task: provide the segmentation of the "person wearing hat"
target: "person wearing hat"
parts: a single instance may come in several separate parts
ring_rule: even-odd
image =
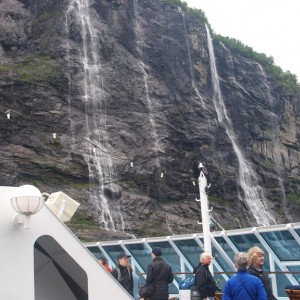
[[[108,264],[107,265],[107,260],[105,256],[102,254],[101,254],[99,258],[99,262],[110,274],[112,271]]]
[[[118,265],[111,273],[115,279],[119,280],[118,281],[128,293],[132,296],[133,296],[133,282],[132,269],[130,269],[129,264],[128,258],[132,257],[124,252],[121,252],[117,257],[118,261]]]
[[[149,285],[153,285],[154,287],[152,294],[149,298],[151,300],[168,300],[169,296],[168,288],[168,284],[172,283],[173,279],[173,274],[171,266],[163,260],[162,255],[162,250],[159,246],[152,249],[152,263],[149,264],[147,270],[146,286]]]

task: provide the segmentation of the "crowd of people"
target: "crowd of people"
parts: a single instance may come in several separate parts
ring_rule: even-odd
[[[101,255],[99,261],[100,263],[124,288],[135,300],[145,299],[154,300],[168,300],[169,296],[168,285],[173,282],[173,275],[172,268],[162,257],[162,249],[158,247],[152,249],[151,258],[152,256],[152,262],[148,264],[145,288],[141,289],[141,285],[138,275],[134,273],[129,262],[130,255],[122,252],[117,256],[118,262],[117,267],[111,270],[105,257]],[[272,293],[270,282],[268,277],[262,268],[264,261],[264,251],[256,246],[249,249],[248,253],[242,252],[235,253],[234,261],[237,271],[236,275],[232,277],[226,282],[222,296],[222,300],[276,300]],[[207,300],[213,300],[218,289],[214,278],[209,269],[212,259],[212,254],[205,252],[200,255],[199,263],[194,269],[195,283],[192,289],[197,292],[197,298],[192,299]]]
[[[147,271],[146,286],[153,284],[153,290],[150,299],[153,300],[155,299],[168,300],[169,294],[168,289],[168,285],[173,282],[173,274],[171,266],[162,258],[162,249],[158,247],[153,248],[151,255],[152,257],[152,262],[148,266]],[[100,256],[99,261],[102,266],[111,274],[135,300],[143,299],[140,281],[138,275],[133,271],[131,266],[129,263],[129,258],[132,257],[124,252],[122,252],[117,256],[118,263],[117,267],[111,270],[107,263],[107,259],[102,255]]]

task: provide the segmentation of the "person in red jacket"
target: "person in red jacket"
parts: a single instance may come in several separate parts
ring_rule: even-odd
[[[99,260],[99,262],[110,274],[112,271],[108,264],[107,265],[107,260],[105,256],[102,254],[101,253]]]

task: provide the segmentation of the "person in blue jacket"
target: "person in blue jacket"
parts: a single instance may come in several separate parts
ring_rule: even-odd
[[[240,252],[235,255],[234,259],[235,261],[235,265],[237,269],[237,274],[231,278],[226,282],[222,298],[222,300],[268,300],[266,292],[261,280],[254,276],[247,273],[248,259],[247,253]]]

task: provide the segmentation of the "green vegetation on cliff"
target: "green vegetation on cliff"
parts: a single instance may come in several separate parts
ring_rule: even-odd
[[[177,0],[165,0],[165,2],[169,4],[176,5],[182,9],[186,14],[191,15],[195,17],[200,19],[202,23],[209,25],[207,18],[205,15],[205,14],[201,9],[193,8],[188,7],[187,3],[185,1]]]
[[[268,74],[272,75],[276,80],[288,90],[292,92],[300,92],[300,85],[298,81],[296,76],[289,71],[283,71],[279,66],[275,65],[273,56],[268,57],[265,53],[259,53],[255,51],[250,47],[244,44],[240,41],[233,38],[227,37],[222,36],[217,34],[213,34],[214,39],[221,42],[233,52],[241,55],[248,58],[256,61],[262,65]],[[202,22],[208,25],[211,29],[211,27],[206,17],[204,12],[200,9],[190,8],[185,1],[177,0],[165,0],[165,2],[172,5],[176,5],[182,9],[186,14],[191,15],[197,18]]]
[[[273,56],[268,57],[266,54],[262,53],[255,52],[252,48],[244,44],[240,41],[233,38],[227,37],[222,36],[214,33],[214,40],[221,42],[233,52],[241,55],[248,58],[256,61],[263,66],[267,73],[271,75],[281,84],[290,91],[295,92],[300,92],[300,85],[297,80],[297,77],[289,71],[283,71],[279,66],[275,65]]]
[[[300,193],[298,192],[299,193],[291,194],[286,195],[286,199],[287,203],[289,203],[300,204]]]
[[[0,68],[0,72],[4,78],[6,76],[16,80],[18,80],[26,82],[35,83],[47,82],[53,80],[59,80],[65,77],[64,76],[60,68],[54,59],[47,56],[31,56],[33,57],[28,57],[24,60],[13,65],[5,65],[7,66],[1,65]]]
[[[50,79],[58,78],[62,77],[62,73],[55,64],[55,61],[52,61],[50,57],[43,56],[29,58],[17,66],[17,72],[21,81],[33,82],[37,82],[46,81]]]

